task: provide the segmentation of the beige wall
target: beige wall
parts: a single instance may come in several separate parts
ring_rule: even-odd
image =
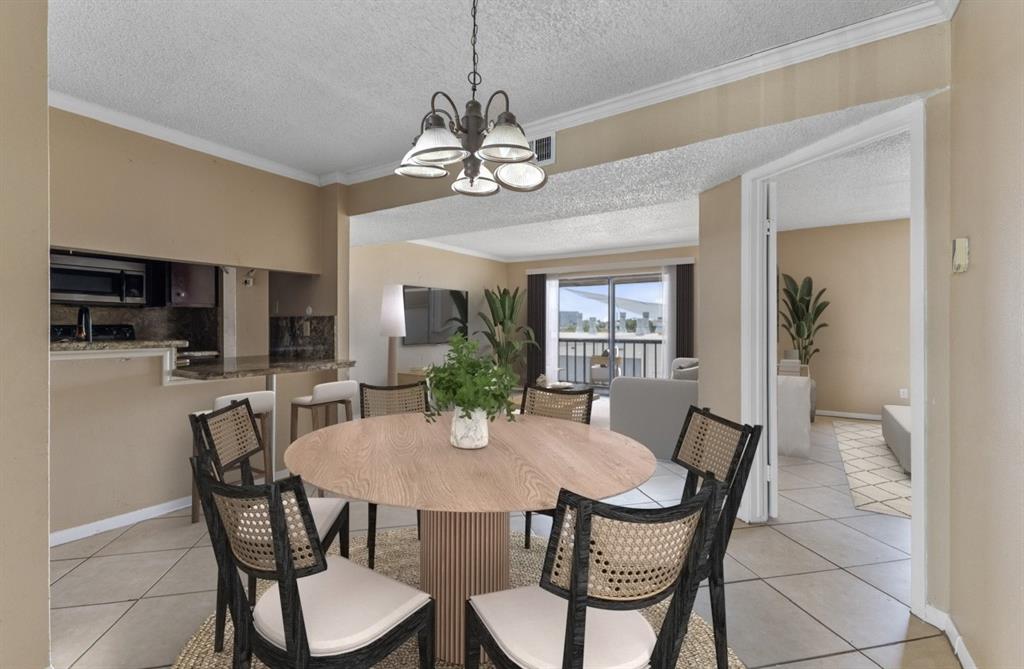
[[[0,471],[0,611],[0,665],[41,669],[49,664],[49,636],[47,536],[48,414],[47,380],[48,354],[45,333],[49,322],[48,285],[47,62],[47,5],[43,2],[0,2],[0,225],[3,235],[0,251],[0,442],[5,461]]]
[[[981,667],[1024,667],[1024,515],[1024,344],[1022,340],[1024,305],[1024,209],[1021,204],[1024,175],[1024,2],[963,0],[952,22],[951,192],[951,236],[970,238],[972,263],[968,272],[952,276],[950,313],[951,547],[951,615],[976,664]]]
[[[52,240],[53,246],[166,259],[312,273],[321,272],[319,233],[320,200],[318,188],[56,109],[50,109]]]
[[[245,281],[250,270],[249,268],[237,268],[235,274],[236,356],[268,355],[269,351],[269,272],[265,270],[253,270],[253,286],[246,286]]]
[[[741,246],[741,180],[737,178],[700,194],[700,212],[699,219],[700,255],[698,292],[697,345],[700,355],[699,397],[702,405],[725,417],[740,420],[741,374],[740,355],[741,293],[740,260]]]
[[[391,244],[353,247],[350,252],[351,311],[350,342],[351,355],[358,365],[351,371],[351,377],[369,383],[384,383],[386,375],[386,339],[380,335],[380,311],[383,286],[390,284],[412,285],[469,290],[470,333],[480,329],[481,324],[476,314],[485,308],[483,289],[508,284],[507,264],[410,243]],[[398,366],[399,371],[420,367],[443,360],[447,345],[400,346]]]
[[[908,400],[900,400],[898,390],[909,386],[909,220],[852,224],[781,232],[777,242],[779,271],[792,275],[798,283],[805,276],[812,276],[816,290],[826,289],[825,298],[831,302],[821,318],[828,325],[814,339],[821,351],[812,359],[811,370],[817,385],[817,406],[819,410],[880,415],[883,404],[909,404]],[[790,337],[780,328],[778,338],[780,351],[793,348]]]
[[[721,86],[557,132],[558,162],[546,169],[552,174],[660,151],[726,135],[873,102],[943,88],[949,84],[949,27],[946,23],[853,48]],[[446,180],[416,180],[391,175],[351,186],[349,213],[353,215],[453,195]]]

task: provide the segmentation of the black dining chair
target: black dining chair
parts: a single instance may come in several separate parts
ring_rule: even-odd
[[[738,424],[715,415],[708,409],[691,406],[671,460],[688,470],[681,500],[685,501],[695,495],[699,488],[712,479],[723,484],[722,503],[715,511],[705,549],[709,557],[702,565],[698,580],[708,579],[718,669],[728,669],[728,655],[724,571],[724,561],[728,545],[762,431],[762,427]]]
[[[354,563],[344,557],[324,554],[301,477],[292,477],[267,485],[230,485],[219,482],[195,456],[191,465],[211,527],[211,536],[221,578],[227,583],[234,626],[233,667],[251,667],[253,655],[269,667],[340,669],[370,667],[385,659],[412,637],[418,640],[420,669],[434,668],[435,603],[427,594]],[[274,581],[253,603],[244,596],[239,571],[250,577]]]
[[[574,669],[613,667],[668,669],[676,666],[699,584],[698,573],[705,557],[704,546],[719,487],[711,481],[699,493],[672,508],[632,509],[595,501],[564,490],[560,494],[539,585],[473,596],[466,602],[465,669],[479,669],[482,648],[492,663],[503,669],[534,667]],[[666,599],[671,598],[663,624],[657,634],[639,611]],[[561,627],[563,634],[550,633]]]
[[[262,437],[249,401],[244,399],[212,412],[189,415],[193,436],[194,450],[204,468],[220,482],[224,482],[236,472],[242,485],[254,485],[254,472],[250,462],[253,457],[263,453]],[[346,501],[334,498],[314,498],[309,501],[314,523],[323,546],[329,547],[337,538],[341,555],[349,556],[349,507]],[[215,625],[215,650],[222,651],[228,603],[226,583],[218,580]],[[255,602],[256,583],[253,576],[248,582],[250,602]],[[204,508],[209,528],[210,519]]]

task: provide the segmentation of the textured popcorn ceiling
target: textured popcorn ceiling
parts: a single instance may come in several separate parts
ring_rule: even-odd
[[[405,151],[435,90],[447,90],[462,104],[468,95],[470,0],[213,1],[51,0],[49,7],[49,77],[53,90],[316,175],[395,163]],[[579,108],[920,3],[913,0],[481,0],[479,43],[483,95],[501,86],[512,95],[513,109],[524,123]]]
[[[779,228],[783,230],[905,218],[910,217],[910,138],[908,133],[901,133],[830,158],[810,164],[780,176],[778,180],[778,208]]]
[[[455,196],[355,216],[351,220],[352,245],[359,245],[421,239],[505,260],[615,251],[696,242],[696,213],[691,202],[700,192],[868,118],[908,103],[912,98],[899,98],[749,131],[673,149],[551,176],[544,189],[527,194],[506,191],[487,199]]]

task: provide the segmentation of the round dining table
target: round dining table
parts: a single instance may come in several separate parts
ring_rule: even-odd
[[[490,423],[489,445],[479,450],[463,450],[452,447],[449,441],[451,414],[443,414],[431,423],[421,414],[400,414],[346,422],[311,432],[291,443],[284,456],[287,468],[313,485],[347,499],[421,510],[420,587],[436,601],[436,652],[439,659],[462,664],[465,602],[470,596],[509,588],[510,558],[509,513],[553,509],[562,487],[594,499],[611,497],[631,489],[649,479],[657,464],[651,450],[627,436],[589,425],[530,415],[517,415],[512,422],[501,417]]]

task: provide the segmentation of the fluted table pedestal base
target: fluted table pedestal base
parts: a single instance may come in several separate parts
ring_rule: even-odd
[[[421,521],[421,589],[432,596],[436,603],[436,654],[438,659],[459,664],[463,663],[464,649],[464,609],[466,600],[473,595],[503,590],[509,587],[510,562],[509,557],[509,517],[506,513],[441,512],[423,511]]]

